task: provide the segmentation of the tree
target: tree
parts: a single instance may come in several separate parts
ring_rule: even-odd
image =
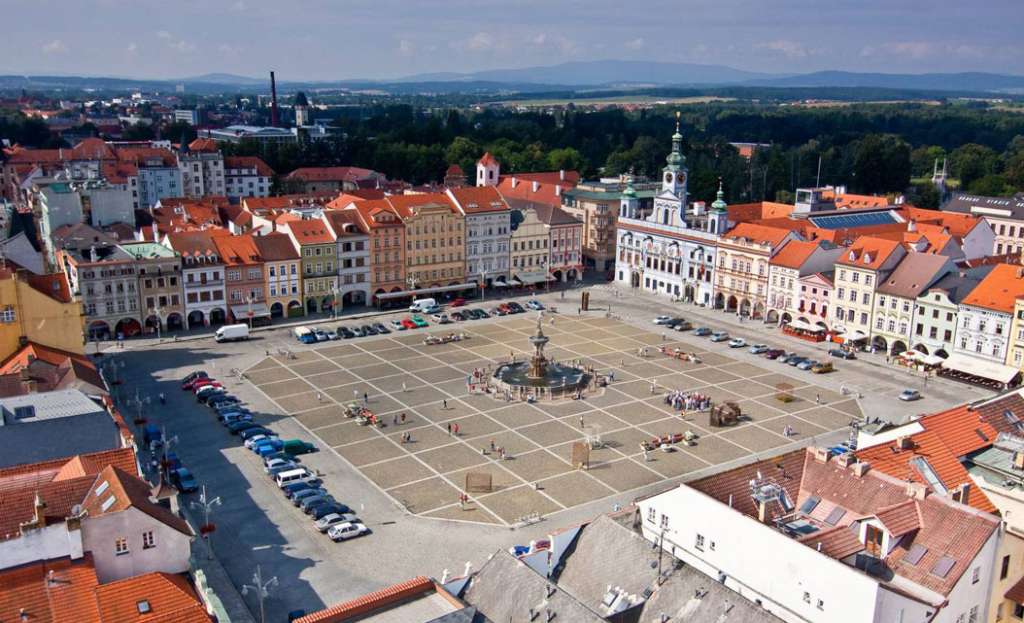
[[[140,124],[135,124],[129,126],[122,131],[122,140],[129,141],[140,141],[153,140],[155,137],[154,129],[150,125]]]
[[[954,175],[959,178],[962,188],[970,188],[975,181],[985,176],[995,173],[998,156],[995,151],[988,147],[975,143],[969,143],[959,147],[952,152],[951,157]]]
[[[908,198],[909,203],[919,208],[934,209],[938,209],[941,199],[938,189],[931,182],[924,182],[913,186]]]
[[[911,168],[910,159],[910,148],[901,138],[891,135],[868,134],[857,145],[854,158],[852,187],[857,191],[864,193],[879,193],[902,191],[909,185]]]
[[[551,150],[547,155],[547,169],[552,170],[573,170],[580,171],[586,168],[585,160],[581,154],[576,149],[569,147]]]
[[[929,178],[933,173],[936,162],[938,161],[941,168],[941,160],[947,156],[945,149],[940,146],[935,145],[919,146],[911,152],[911,159],[912,175],[915,177],[922,177]]]
[[[173,142],[182,142],[186,145],[197,138],[197,133],[194,127],[190,124],[184,121],[175,121],[165,124],[161,129],[160,134],[165,140],[169,140]]]
[[[1007,184],[1007,180],[1003,175],[989,174],[973,181],[967,189],[972,194],[984,196],[1007,196],[1013,194],[1013,189]]]

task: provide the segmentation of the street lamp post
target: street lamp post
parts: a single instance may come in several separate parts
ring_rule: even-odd
[[[219,496],[211,499],[207,496],[206,486],[204,483],[199,500],[195,500],[190,503],[191,508],[201,509],[204,514],[204,519],[201,531],[203,538],[207,541],[208,553],[208,558],[213,559],[212,546],[212,536],[213,528],[210,522],[210,514],[213,507],[221,505],[221,500]]]
[[[246,303],[247,301],[247,315],[249,323],[249,328],[251,332],[253,325],[253,310],[252,308],[254,300],[254,296],[251,291],[247,296]]]
[[[485,299],[486,278],[490,271],[485,269],[481,269],[479,273],[480,279],[479,283],[481,295],[481,304]]]
[[[337,309],[339,304],[340,298],[339,296],[340,292],[339,287],[337,281],[332,283],[332,318],[337,320]]]
[[[253,584],[244,584],[241,591],[243,596],[247,595],[249,591],[255,591],[259,600],[260,622],[265,623],[265,618],[264,601],[269,595],[269,588],[279,585],[276,576],[264,581],[262,577],[261,568],[258,564],[252,580]]]
[[[162,308],[158,305],[149,310],[154,313],[156,317],[157,321],[156,326],[158,342],[161,340],[161,327],[162,323],[161,320],[161,316]]]

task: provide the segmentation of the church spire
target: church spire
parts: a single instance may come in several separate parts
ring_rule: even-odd
[[[717,212],[725,212],[727,209],[727,204],[724,199],[724,193],[723,186],[721,178],[719,180],[719,187],[717,192],[716,199],[712,204],[712,209]]]
[[[668,168],[674,171],[679,170],[685,160],[682,154],[682,141],[683,137],[680,131],[680,120],[681,114],[678,110],[676,113],[676,121],[675,132],[672,137],[672,151],[666,159]]]

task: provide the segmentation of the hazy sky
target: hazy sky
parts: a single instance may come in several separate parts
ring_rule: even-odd
[[[632,59],[722,64],[753,71],[796,72],[830,69],[895,72],[984,71],[1024,74],[1024,0],[568,0],[353,0],[294,2],[273,0],[0,0],[5,23],[0,41],[0,73],[49,73],[174,78],[219,71],[259,77],[273,67],[281,79],[392,78],[421,72],[460,71],[529,66],[575,60]]]

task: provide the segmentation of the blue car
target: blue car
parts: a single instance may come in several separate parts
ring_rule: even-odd
[[[272,439],[260,440],[262,441],[253,447],[253,451],[260,456],[263,457],[274,453],[280,451],[283,446],[283,442],[279,439],[275,438],[270,438]]]
[[[170,478],[172,482],[181,492],[186,493],[194,492],[198,489],[198,485],[193,476],[187,468],[181,467],[170,472]]]

